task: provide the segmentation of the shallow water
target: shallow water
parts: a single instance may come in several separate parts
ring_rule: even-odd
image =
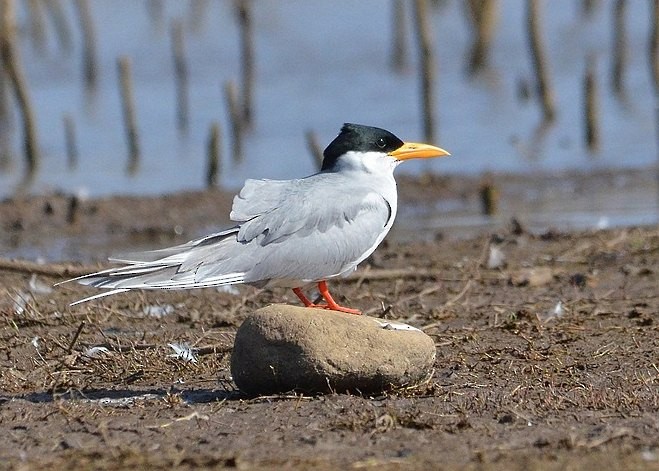
[[[390,3],[374,0],[358,2],[274,1],[257,2],[255,12],[256,54],[255,127],[245,140],[245,162],[231,163],[227,120],[222,85],[240,74],[238,32],[231,2],[123,2],[120,9],[112,0],[97,0],[90,3],[97,33],[99,82],[94,93],[85,93],[81,74],[81,42],[72,1],[64,3],[75,46],[68,53],[59,46],[50,23],[46,26],[47,48],[39,52],[28,35],[27,2],[19,3],[21,34],[20,45],[36,115],[42,157],[41,168],[26,190],[39,193],[56,190],[99,196],[118,193],[157,194],[204,187],[206,137],[212,120],[220,123],[224,134],[221,185],[236,189],[247,177],[290,178],[313,173],[316,165],[305,145],[304,131],[315,130],[322,145],[332,140],[345,120],[387,127],[406,140],[422,140],[411,10],[407,12],[409,67],[403,74],[394,73],[389,66],[392,21]],[[519,83],[533,81],[524,23],[526,1],[506,0],[500,2],[498,27],[491,51],[490,68],[477,78],[468,78],[464,72],[472,34],[460,1],[444,1],[431,10],[437,61],[437,113],[439,144],[453,152],[450,159],[407,163],[400,171],[476,174],[483,172],[552,172],[563,170],[653,166],[657,153],[654,126],[654,102],[646,52],[649,30],[649,5],[645,2],[629,2],[626,16],[628,61],[625,78],[626,98],[613,96],[610,85],[613,1],[602,1],[592,17],[583,18],[580,2],[544,2],[543,30],[558,110],[558,122],[539,137],[540,110],[535,101],[518,99]],[[126,176],[127,147],[125,143],[117,83],[116,58],[123,54],[132,58],[142,159],[137,174]],[[190,80],[190,131],[184,136],[176,130],[174,85],[169,29],[173,19],[183,20]],[[587,54],[596,56],[601,116],[601,151],[590,155],[583,144],[582,107],[582,79]],[[23,179],[19,124],[15,119],[7,146],[14,154],[0,174],[0,197],[14,193]],[[79,165],[73,170],[67,169],[62,118],[70,113],[76,124]],[[163,7],[159,22],[149,13],[148,4]]]

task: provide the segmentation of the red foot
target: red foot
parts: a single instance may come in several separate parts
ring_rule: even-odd
[[[318,283],[318,287],[321,295],[325,300],[327,304],[314,304],[306,297],[300,288],[293,288],[294,292],[306,307],[319,308],[338,311],[357,315],[361,315],[361,311],[354,309],[341,306],[336,303],[329,292],[326,281],[323,280]]]

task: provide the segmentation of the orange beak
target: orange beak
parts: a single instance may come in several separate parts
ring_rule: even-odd
[[[428,144],[418,143],[405,143],[404,145],[393,151],[388,153],[388,155],[397,159],[398,160],[405,160],[419,158],[433,158],[451,155],[445,150]]]

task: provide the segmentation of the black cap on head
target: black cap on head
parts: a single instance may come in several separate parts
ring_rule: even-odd
[[[404,142],[390,132],[380,128],[348,123],[344,123],[339,134],[327,147],[323,152],[324,157],[321,170],[330,170],[341,156],[350,151],[367,152],[380,152],[387,153],[395,150],[404,145]]]

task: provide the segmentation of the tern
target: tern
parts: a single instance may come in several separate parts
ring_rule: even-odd
[[[341,306],[332,298],[327,285],[327,280],[348,275],[377,248],[391,228],[397,213],[397,186],[392,172],[404,160],[448,156],[448,151],[428,144],[404,142],[389,131],[375,127],[346,123],[324,151],[321,171],[305,178],[289,180],[248,179],[234,200],[230,217],[236,226],[174,247],[132,254],[109,260],[123,265],[68,280],[98,288],[106,288],[111,290],[77,301],[72,305],[135,289],[187,289],[245,284],[261,288],[290,287],[304,305],[360,315],[359,310]],[[302,287],[316,282],[324,303],[315,305],[303,294]]]

